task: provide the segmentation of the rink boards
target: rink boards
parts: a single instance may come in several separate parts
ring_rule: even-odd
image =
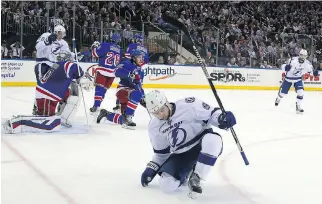
[[[222,67],[207,67],[208,74],[217,89],[263,90],[278,90],[283,79],[284,73],[279,69],[242,68]],[[148,65],[144,65],[143,69],[145,73],[144,84],[144,88],[164,88],[187,89],[210,89],[208,81],[201,67],[195,66],[171,65],[163,65],[152,64]],[[36,86],[36,81],[34,73],[35,61],[21,60],[1,60],[1,86]],[[305,90],[322,91],[322,78],[320,75],[316,77],[310,74],[305,74],[303,77]],[[97,67],[97,63],[79,63],[84,71],[88,71],[94,79],[95,74],[95,68]],[[118,80],[117,78],[111,86],[116,87]]]

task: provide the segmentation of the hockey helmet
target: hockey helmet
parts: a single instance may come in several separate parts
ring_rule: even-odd
[[[301,49],[299,53],[299,62],[302,63],[305,61],[308,55],[307,51],[305,49]]]
[[[66,32],[65,28],[61,25],[56,25],[54,28],[54,33],[56,33],[58,35],[60,31],[62,33],[62,37],[63,39],[66,35]]]
[[[138,43],[138,42],[143,43],[143,38],[141,34],[138,33],[133,36],[135,37],[133,37],[135,42]]]
[[[56,58],[57,60],[57,62],[66,61],[73,61],[73,57],[74,57],[71,52],[66,51],[62,51],[58,53]]]
[[[120,34],[118,33],[113,33],[111,39],[111,41],[116,43],[120,42],[121,38]]]
[[[166,107],[170,110],[170,105],[166,97],[161,91],[157,90],[152,90],[147,94],[145,95],[146,107],[149,112],[158,118],[161,119],[159,116],[160,112],[164,111],[164,107],[165,109]],[[170,111],[169,113],[169,114],[167,117],[171,116],[170,115]],[[166,119],[167,118],[162,118],[162,119]]]

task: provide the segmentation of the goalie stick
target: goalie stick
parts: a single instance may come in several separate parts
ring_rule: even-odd
[[[176,19],[166,15],[162,15],[162,17],[164,21],[173,25],[184,32],[189,38],[198,61],[206,77],[214,95],[222,112],[224,113],[226,112],[220,99],[215,88],[211,78],[207,71],[206,66],[206,65],[202,60],[200,55],[195,45],[195,43],[189,32],[188,28],[182,23]],[[249,165],[249,162],[241,145],[235,131],[233,127],[231,127],[230,130],[238,148],[242,157],[244,161],[245,165]]]
[[[84,109],[85,111],[86,121],[88,129],[88,131],[90,131],[90,127],[88,117],[85,101],[85,100],[82,88],[80,84],[80,79],[78,79],[77,82],[79,86],[82,96]],[[77,54],[76,43],[76,39],[74,38],[72,39],[74,47],[75,58],[78,70],[79,76],[80,74],[80,70]],[[85,75],[86,75],[85,71],[84,74]]]

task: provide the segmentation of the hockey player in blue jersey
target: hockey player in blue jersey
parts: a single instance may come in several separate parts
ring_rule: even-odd
[[[99,58],[99,67],[96,68],[95,81],[95,89],[94,104],[92,108],[90,108],[90,112],[96,112],[104,98],[107,91],[111,86],[114,80],[115,76],[115,69],[118,65],[120,61],[121,55],[121,48],[117,44],[120,40],[120,36],[117,32],[112,35],[112,43],[102,42],[104,43],[100,44],[96,41],[92,46],[92,55]]]
[[[131,59],[131,55],[133,51],[138,50],[139,50],[143,53],[144,53],[143,59],[144,59],[143,63],[140,65],[142,66],[149,63],[149,56],[148,49],[144,47],[143,42],[143,38],[141,34],[135,34],[133,38],[134,42],[135,43],[130,43],[127,48],[125,55],[126,58]]]
[[[37,84],[35,93],[36,103],[36,115],[32,116],[24,115],[16,116],[7,121],[2,125],[7,133],[40,132],[51,132],[58,131],[62,125],[68,127],[72,127],[72,120],[77,110],[80,100],[80,95],[81,93],[78,89],[78,84],[74,81],[79,79],[83,88],[88,89],[91,83],[88,79],[82,78],[84,74],[81,67],[72,62],[72,58],[70,53],[62,52],[57,55],[57,61],[54,66],[50,67],[36,65],[35,69]],[[56,114],[56,107],[59,102],[61,103],[58,108],[60,110]],[[53,71],[52,67],[55,67]]]
[[[145,107],[144,97],[144,90],[142,89],[141,78],[144,74],[141,69],[140,63],[142,65],[143,57],[143,53],[139,50],[135,50],[132,54],[131,60],[127,60],[120,64],[116,69],[115,76],[121,78],[118,86],[116,95],[118,100],[120,101],[121,107],[121,114],[117,113],[111,113],[104,109],[101,110],[99,115],[97,118],[97,123],[99,123],[103,118],[107,118],[108,121],[120,124],[125,128],[132,129],[137,125],[131,120],[139,103]]]
[[[161,190],[167,193],[170,193],[187,184],[190,189],[189,196],[194,198],[202,193],[201,180],[206,180],[212,168],[221,154],[223,147],[223,142],[221,136],[213,130],[213,126],[226,130],[236,124],[236,119],[233,113],[229,111],[223,113],[220,108],[211,106],[204,102],[194,97],[185,98],[172,103],[168,101],[165,95],[161,92],[157,90],[153,90],[146,94],[146,109],[154,116],[148,126],[148,132],[150,140],[154,153],[151,160],[147,165],[141,176],[141,185],[146,188],[156,175],[160,175],[159,184]]]
[[[143,38],[141,34],[136,34],[133,36],[133,40],[134,42],[129,44],[126,51],[125,56],[125,58],[130,59],[131,59],[132,54],[135,50],[139,50],[144,54],[143,59],[143,61],[141,65],[139,66],[142,66],[149,63],[149,56],[148,49],[144,47],[143,42]],[[113,109],[114,112],[119,112],[120,110],[120,104],[118,100],[116,101],[116,105]],[[142,85],[143,83],[143,75],[141,79]]]

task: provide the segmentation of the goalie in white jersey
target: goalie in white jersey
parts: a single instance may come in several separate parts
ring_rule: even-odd
[[[193,197],[203,192],[200,184],[200,180],[206,178],[217,159],[221,154],[223,147],[222,137],[219,134],[214,132],[211,126],[215,126],[224,129],[230,128],[236,124],[236,120],[232,112],[228,111],[224,113],[218,108],[213,108],[204,102],[192,97],[183,99],[173,103],[169,103],[163,93],[157,90],[153,90],[146,95],[146,106],[149,112],[155,116],[151,121],[148,128],[150,140],[153,147],[154,153],[152,160],[148,164],[141,177],[141,184],[146,187],[158,173],[161,177],[159,181],[161,190],[165,192],[172,192],[176,190],[187,182],[191,192],[188,194]]]
[[[318,71],[313,69],[313,67],[311,63],[306,59],[307,57],[307,51],[303,49],[299,52],[299,57],[294,57],[289,60],[288,60],[287,64],[283,64],[281,68],[285,72],[286,72],[284,80],[278,93],[278,95],[275,101],[275,107],[279,104],[281,99],[287,94],[291,86],[294,85],[295,90],[297,94],[297,96],[296,109],[297,113],[303,113],[304,111],[302,107],[302,103],[304,95],[304,88],[303,84],[302,77],[305,73],[313,73],[314,76],[318,76]]]

